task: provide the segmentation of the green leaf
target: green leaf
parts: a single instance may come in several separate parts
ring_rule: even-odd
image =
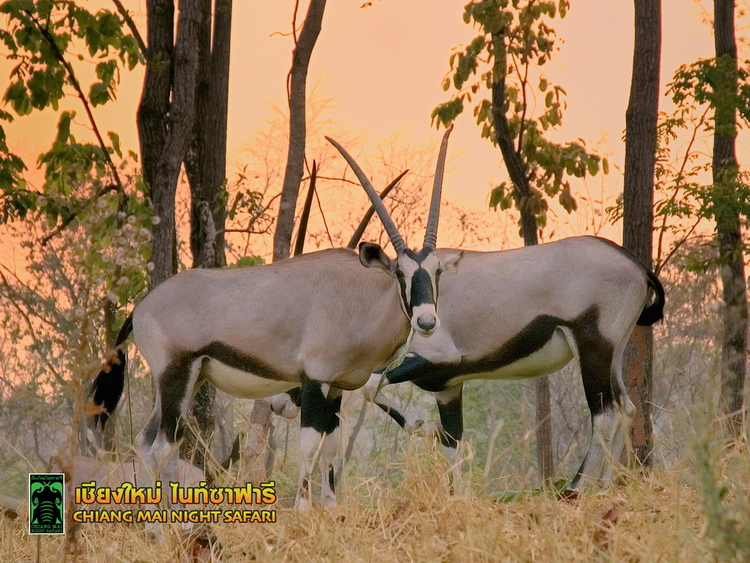
[[[498,205],[504,200],[505,196],[505,191],[506,183],[504,182],[498,186],[491,191],[490,195],[490,199],[489,206],[496,210]]]
[[[105,103],[110,100],[110,96],[109,91],[107,87],[104,83],[98,82],[93,84],[92,84],[89,95],[90,100],[92,105],[95,106],[101,105]]]
[[[122,159],[122,153],[120,145],[120,139],[118,134],[109,130],[108,135],[112,143],[112,147],[117,155]]]
[[[259,256],[245,256],[238,259],[236,263],[231,266],[238,267],[249,267],[254,266],[261,265],[265,264],[265,260]]]

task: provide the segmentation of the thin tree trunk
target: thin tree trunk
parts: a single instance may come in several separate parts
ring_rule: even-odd
[[[326,0],[311,0],[305,20],[293,54],[293,60],[289,80],[289,89],[290,129],[288,154],[274,239],[273,262],[289,257],[296,206],[301,180],[303,175],[306,137],[306,82],[309,64],[313,50],[321,29]]]
[[[653,202],[654,178],[656,155],[661,43],[661,0],[635,0],[635,36],[632,77],[629,103],[626,113],[626,145],[623,204],[624,209],[623,232],[623,245],[646,267],[650,269],[652,264]],[[643,465],[651,465],[652,439],[652,422],[651,418],[653,346],[652,327],[636,326],[626,349],[623,367],[626,385],[636,409],[630,432],[631,439],[638,461]]]
[[[304,166],[306,135],[306,82],[310,59],[317,39],[321,30],[326,0],[311,0],[293,55],[293,59],[289,77],[289,94],[290,126],[288,154],[274,238],[273,261],[275,262],[289,257],[294,226],[294,217]],[[248,449],[250,455],[258,459],[267,458],[266,466],[272,465],[273,453],[269,449],[273,429],[270,406],[266,400],[256,400],[251,415],[255,432],[256,440]]]
[[[199,59],[196,93],[196,107],[197,113],[194,125],[192,142],[185,161],[185,165],[191,190],[191,232],[190,243],[194,267],[213,268],[227,265],[224,246],[226,157],[229,76],[232,0],[217,0],[214,13],[212,42],[212,0],[200,0],[200,24],[198,49]],[[191,408],[191,415],[200,434],[200,440],[187,428],[179,453],[186,459],[193,459],[197,466],[205,468],[203,448],[198,442],[202,441],[204,446],[208,444],[215,427],[214,402],[216,391],[212,385],[203,385],[196,395]]]
[[[493,123],[497,142],[516,193],[521,215],[521,228],[525,246],[532,246],[538,244],[536,216],[531,207],[532,193],[526,169],[520,154],[516,151],[506,115],[505,82],[507,63],[507,56],[504,33],[493,34],[495,61],[493,72],[492,99]],[[537,460],[541,477],[544,482],[551,482],[554,477],[554,459],[552,445],[552,437],[550,388],[548,376],[536,378],[535,389],[535,410],[537,453]]]
[[[172,103],[169,109],[167,135],[165,145],[156,170],[152,187],[152,197],[155,215],[159,218],[153,229],[153,251],[152,258],[155,268],[152,275],[152,283],[154,287],[176,273],[175,262],[176,251],[175,202],[175,195],[181,167],[185,157],[195,117],[195,89],[198,67],[198,53],[195,47],[198,42],[198,35],[200,27],[200,9],[198,0],[182,0],[179,7],[176,40],[173,55]]]
[[[213,44],[211,44],[212,31],[211,24],[211,0],[201,0],[201,27],[199,45],[199,67],[196,97],[197,114],[194,127],[192,142],[185,163],[191,190],[191,235],[190,242],[194,267],[220,267],[226,265],[224,230],[226,214],[226,202],[225,193],[228,99],[232,0],[217,0],[213,20]],[[213,225],[213,238],[208,247],[206,225],[201,220],[201,207],[204,201],[210,208]],[[214,248],[214,260],[209,262],[201,252]]]
[[[144,178],[150,189],[153,189],[155,174],[166,140],[167,132],[165,119],[169,111],[170,95],[172,80],[171,72],[172,54],[174,43],[174,0],[147,0],[147,31],[146,68],[142,95],[137,113],[141,158]]]
[[[743,394],[745,382],[748,312],[740,220],[736,205],[737,195],[734,186],[738,173],[736,154],[736,109],[733,104],[725,107],[718,104],[715,108],[715,126],[713,156],[713,188],[718,200],[716,218],[719,244],[723,298],[724,302],[721,367],[721,387],[720,410],[726,417],[728,431],[733,438],[740,434],[744,426],[743,405]],[[737,52],[734,19],[734,0],[714,0],[714,32],[717,64],[721,58],[729,58],[732,62],[730,75],[722,77],[714,86],[718,98],[726,100],[735,95],[737,90]]]

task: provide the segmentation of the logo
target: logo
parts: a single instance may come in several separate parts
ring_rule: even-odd
[[[29,474],[29,534],[64,534],[64,474],[51,473],[53,474]]]

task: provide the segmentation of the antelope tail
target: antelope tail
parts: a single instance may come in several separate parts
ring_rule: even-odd
[[[665,295],[663,287],[657,276],[651,272],[647,272],[648,278],[648,285],[654,292],[655,296],[654,301],[645,306],[640,316],[636,322],[637,325],[644,326],[652,325],[663,318],[663,313],[665,302]]]
[[[116,408],[121,396],[124,386],[127,358],[121,346],[133,330],[133,319],[131,314],[126,320],[118,334],[114,349],[102,366],[91,387],[90,396],[95,407],[99,407],[93,417],[96,425],[103,429],[109,418]]]

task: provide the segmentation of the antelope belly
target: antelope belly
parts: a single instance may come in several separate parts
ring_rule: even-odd
[[[265,378],[246,371],[231,367],[214,359],[209,358],[204,361],[200,374],[222,391],[232,396],[240,398],[256,399],[263,398],[287,391],[300,385],[297,383]]]
[[[568,343],[567,339],[561,330],[556,330],[544,346],[529,355],[491,371],[459,377],[450,380],[449,385],[477,378],[486,379],[524,379],[533,378],[549,374],[560,370],[573,359],[574,353]]]

